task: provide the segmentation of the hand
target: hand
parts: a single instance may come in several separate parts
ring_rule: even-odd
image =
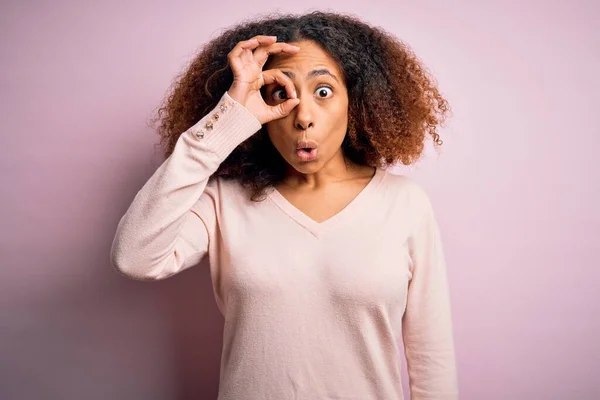
[[[229,96],[247,108],[262,124],[288,115],[299,102],[292,80],[279,69],[262,70],[269,56],[276,53],[282,53],[295,54],[299,51],[299,47],[284,43],[276,43],[276,37],[270,36],[256,36],[251,39],[239,42],[228,55],[228,60],[234,76],[233,82],[228,92]],[[274,106],[267,105],[262,97],[260,90],[263,85],[276,83],[285,88],[288,99]]]

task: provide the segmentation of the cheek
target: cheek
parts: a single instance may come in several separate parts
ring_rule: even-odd
[[[334,109],[332,114],[336,116],[334,118],[336,123],[336,124],[345,123],[347,122],[348,116],[348,101],[344,100],[335,105]]]
[[[347,129],[348,123],[348,113],[347,109],[343,109],[343,111],[341,111],[335,114],[335,116],[332,121],[333,125],[332,129],[336,132],[336,136],[339,135],[345,135]]]
[[[272,143],[277,147],[285,143],[285,133],[286,131],[283,124],[282,125],[281,120],[275,120],[266,124],[266,129],[269,137]]]

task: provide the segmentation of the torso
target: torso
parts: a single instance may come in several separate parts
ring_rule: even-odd
[[[300,190],[281,184],[264,202],[252,202],[236,181],[218,181],[211,186],[212,192],[196,209],[206,221],[217,210],[215,220],[208,225],[211,233],[209,258],[215,299],[225,318],[220,387],[222,399],[244,399],[250,386],[255,398],[285,398],[290,395],[290,387],[299,389],[295,397],[299,399],[329,398],[352,399],[372,398],[401,399],[401,363],[398,340],[402,332],[402,318],[407,305],[411,260],[409,239],[416,220],[420,220],[419,192],[408,179],[387,174],[383,169],[372,179],[373,170],[356,170],[352,178],[326,185],[320,191]],[[322,387],[314,388],[324,373],[329,374]],[[365,371],[369,372],[369,379],[365,379]]]
[[[365,188],[372,178],[375,172],[374,168],[366,166],[357,171],[356,176],[349,179],[330,184],[328,187],[320,189],[295,189],[285,185],[277,185],[275,189],[293,205],[313,220],[319,223],[327,220],[340,212]]]

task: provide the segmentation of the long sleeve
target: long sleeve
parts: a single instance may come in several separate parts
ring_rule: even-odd
[[[139,280],[157,280],[171,276],[199,262],[207,252],[210,228],[204,219],[193,210],[198,201],[213,201],[205,197],[211,195],[205,191],[209,178],[232,151],[261,128],[261,124],[252,113],[225,93],[215,108],[194,125],[180,135],[172,153],[155,172],[138,192],[128,209],[119,222],[111,249],[111,263],[122,275]],[[214,221],[214,217],[205,219]]]
[[[447,279],[446,266],[439,229],[430,200],[426,193],[421,188],[418,198],[419,207],[422,211],[416,219],[415,229],[409,241],[411,256],[411,278],[408,289],[407,305],[403,319],[403,336],[411,396],[411,400],[458,400],[458,382],[453,339],[449,290]]]

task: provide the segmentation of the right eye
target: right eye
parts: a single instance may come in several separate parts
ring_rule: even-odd
[[[287,98],[287,93],[285,90],[285,88],[280,88],[282,89],[278,89],[272,92],[272,95],[275,100],[286,100]],[[283,97],[279,97],[278,95],[280,92]]]

